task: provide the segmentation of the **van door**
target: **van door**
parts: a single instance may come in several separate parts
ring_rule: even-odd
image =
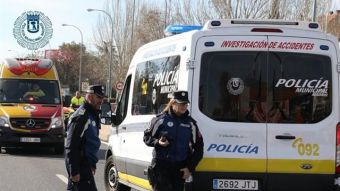
[[[268,42],[266,36],[207,36],[198,39],[196,46],[194,61],[194,69],[190,71],[192,85],[190,88],[191,103],[190,108],[193,117],[197,122],[204,139],[204,157],[197,168],[197,172],[194,177],[194,189],[201,190],[225,189],[231,190],[262,190],[266,184],[267,160],[267,134],[264,110],[267,99],[266,93],[267,85],[266,81],[267,67]]]
[[[268,149],[268,189],[273,191],[286,190],[296,191],[301,190],[331,190],[334,185],[335,161],[335,137],[337,121],[339,115],[338,110],[338,91],[337,87],[336,64],[336,54],[334,45],[327,41],[314,39],[282,37],[269,37],[269,43],[276,45],[269,48],[268,61],[268,92],[267,99],[268,103],[267,112],[268,136],[267,151]]]
[[[126,161],[128,154],[128,152],[126,143],[127,135],[128,137],[127,130],[127,119],[128,111],[129,99],[131,83],[131,75],[127,77],[121,96],[121,97],[117,106],[116,114],[118,122],[120,122],[120,124],[116,127],[116,132],[115,141],[113,145],[111,145],[113,148],[115,164],[117,168],[119,175],[120,180],[128,182],[128,178],[126,174]]]

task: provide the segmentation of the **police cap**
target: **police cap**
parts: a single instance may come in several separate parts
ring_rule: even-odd
[[[100,85],[90,85],[86,91],[88,93],[92,93],[100,97],[106,97],[105,93],[105,89],[104,86]]]
[[[173,99],[178,103],[189,103],[188,94],[188,92],[186,91],[177,91],[173,92]]]

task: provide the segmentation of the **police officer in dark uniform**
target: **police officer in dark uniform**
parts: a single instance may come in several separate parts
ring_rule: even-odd
[[[144,131],[144,141],[146,145],[154,147],[152,163],[148,170],[148,177],[154,191],[183,191],[185,179],[189,178],[197,165],[203,156],[203,139],[194,119],[189,114],[187,109],[189,101],[187,91],[177,91],[173,93],[173,99],[171,99],[167,106],[161,114],[152,119],[150,127]]]
[[[93,85],[88,88],[85,101],[74,113],[69,120],[67,134],[67,138],[65,144],[65,157],[66,167],[69,177],[67,189],[69,191],[97,191],[94,176],[96,169],[96,164],[98,161],[98,153],[101,143],[99,137],[100,122],[99,113],[99,109],[105,96],[104,87],[100,85]]]

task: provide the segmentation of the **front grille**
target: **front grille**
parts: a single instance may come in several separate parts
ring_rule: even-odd
[[[51,119],[32,118],[11,118],[10,121],[11,125],[13,128],[31,130],[44,129],[48,129],[49,125],[50,127]]]

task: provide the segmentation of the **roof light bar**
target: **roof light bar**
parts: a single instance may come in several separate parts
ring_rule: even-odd
[[[188,25],[171,25],[167,27],[164,31],[165,35],[167,36],[171,36],[173,35],[182,33],[194,30],[201,30],[202,28],[202,26]]]

